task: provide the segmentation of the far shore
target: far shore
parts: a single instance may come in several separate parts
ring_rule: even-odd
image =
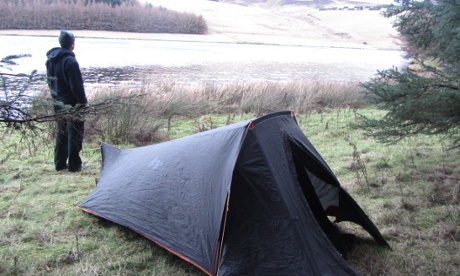
[[[215,43],[215,49],[241,48],[239,44],[289,46],[305,50],[290,58],[291,61],[304,61],[317,50],[332,51],[339,54],[343,50],[359,50],[359,54],[353,56],[354,61],[348,65],[344,64],[338,67],[349,68],[344,71],[351,72],[355,62],[360,69],[370,71],[369,75],[373,77],[375,70],[387,69],[388,62],[369,65],[373,60],[388,56],[389,51],[391,56],[401,55],[402,51],[397,39],[397,33],[391,23],[391,19],[382,17],[381,12],[368,10],[360,11],[320,11],[316,8],[291,5],[262,8],[250,6],[243,6],[220,2],[200,0],[190,0],[185,2],[180,0],[155,0],[153,5],[160,5],[172,10],[191,13],[203,16],[208,23],[208,33],[204,35],[157,33],[139,33],[106,31],[76,30],[68,29],[78,38],[94,38],[94,41],[84,39],[87,53],[79,56],[82,65],[93,64],[93,59],[99,59],[101,55],[93,56],[92,51],[100,51],[109,52],[113,55],[126,55],[118,50],[116,40],[133,40],[145,41],[160,42],[164,50],[175,50],[168,46],[182,42]],[[9,36],[9,41],[21,41],[22,45],[8,45],[1,51],[5,56],[14,52],[29,53],[39,59],[33,64],[26,64],[26,68],[31,70],[43,65],[42,56],[49,48],[51,39],[56,39],[56,46],[59,29],[51,30],[0,30],[0,37]],[[323,74],[325,68],[339,62],[343,56],[337,56],[332,60],[327,56],[316,55],[317,61],[309,62],[306,68],[296,68],[295,72],[302,71],[310,77]],[[111,47],[105,51],[95,42],[99,39],[106,39],[115,40]],[[225,62],[227,56],[232,56],[234,52],[213,59],[213,64]],[[405,66],[405,62],[401,56],[401,60],[391,63],[395,66]],[[32,44],[36,41],[48,40],[47,45],[27,45]],[[275,57],[281,57],[280,52],[272,51],[269,55]],[[149,59],[154,60],[158,65],[158,57],[149,54]],[[352,74],[353,79],[361,79],[361,75]],[[13,38],[12,36],[30,37],[30,39]],[[233,47],[220,47],[219,43],[226,44]],[[134,64],[144,64],[145,58],[141,61]],[[323,48],[310,51],[309,48]],[[262,63],[271,57],[261,59]],[[135,51],[143,51],[143,47]],[[181,64],[189,61],[181,60]],[[311,72],[311,76],[306,73]],[[373,56],[369,57],[370,52]]]
[[[224,43],[247,44],[285,45],[292,46],[328,47],[333,48],[367,49],[382,50],[399,50],[399,47],[376,47],[360,43],[334,41],[326,40],[322,40],[300,37],[259,35],[255,34],[235,34],[231,36],[220,34],[209,34],[203,35],[181,34],[155,33],[134,33],[106,31],[70,30],[78,37],[91,38],[126,39],[149,40],[176,41],[205,42],[210,43]],[[0,36],[27,36],[50,37],[58,37],[59,29],[54,30],[0,30]]]
[[[205,42],[214,43],[259,44],[322,47],[385,50],[401,50],[397,32],[392,26],[392,19],[383,17],[381,11],[369,10],[358,11],[354,10],[340,11],[336,10],[322,11],[314,7],[295,5],[280,5],[261,7],[254,5],[245,6],[227,3],[201,0],[190,0],[186,1],[178,0],[143,0],[154,5],[181,12],[191,13],[202,16],[208,24],[208,33],[204,35],[156,33],[135,33],[104,31],[76,30],[69,29],[78,37],[93,38],[128,39]],[[12,30],[0,30],[0,35],[37,36],[53,37],[58,35],[59,29],[53,30]]]

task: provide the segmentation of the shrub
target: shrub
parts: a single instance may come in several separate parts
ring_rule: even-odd
[[[157,109],[152,105],[153,97],[149,97],[141,91],[131,90],[123,87],[118,89],[107,88],[91,93],[90,101],[92,105],[101,102],[110,102],[110,99],[116,99],[116,103],[108,107],[103,113],[99,113],[87,117],[86,124],[86,137],[90,139],[100,139],[103,141],[115,144],[131,143],[138,146],[161,141],[165,138],[158,135],[158,130],[161,125],[158,121],[158,116]]]

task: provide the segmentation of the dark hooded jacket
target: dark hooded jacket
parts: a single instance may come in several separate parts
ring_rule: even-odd
[[[83,81],[80,69],[74,53],[68,49],[60,47],[56,47],[48,51],[46,55],[48,59],[46,63],[48,82],[49,87],[51,91],[51,94],[54,100],[65,104],[74,106],[77,104],[87,104],[87,100],[84,88]]]

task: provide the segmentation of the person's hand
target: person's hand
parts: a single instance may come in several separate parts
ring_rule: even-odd
[[[89,105],[87,104],[81,104],[79,103],[75,105],[75,109],[82,109],[87,107]]]

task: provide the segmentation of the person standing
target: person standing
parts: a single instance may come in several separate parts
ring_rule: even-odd
[[[82,161],[80,157],[80,152],[82,148],[84,132],[84,120],[82,116],[78,116],[78,112],[72,112],[85,107],[88,103],[84,87],[83,80],[79,65],[76,59],[73,51],[75,46],[75,36],[69,31],[61,29],[59,37],[59,43],[61,47],[55,47],[51,49],[46,53],[47,57],[46,65],[48,85],[53,99],[54,110],[57,115],[54,156],[54,164],[57,171],[67,170],[71,172],[77,172],[82,170]]]

